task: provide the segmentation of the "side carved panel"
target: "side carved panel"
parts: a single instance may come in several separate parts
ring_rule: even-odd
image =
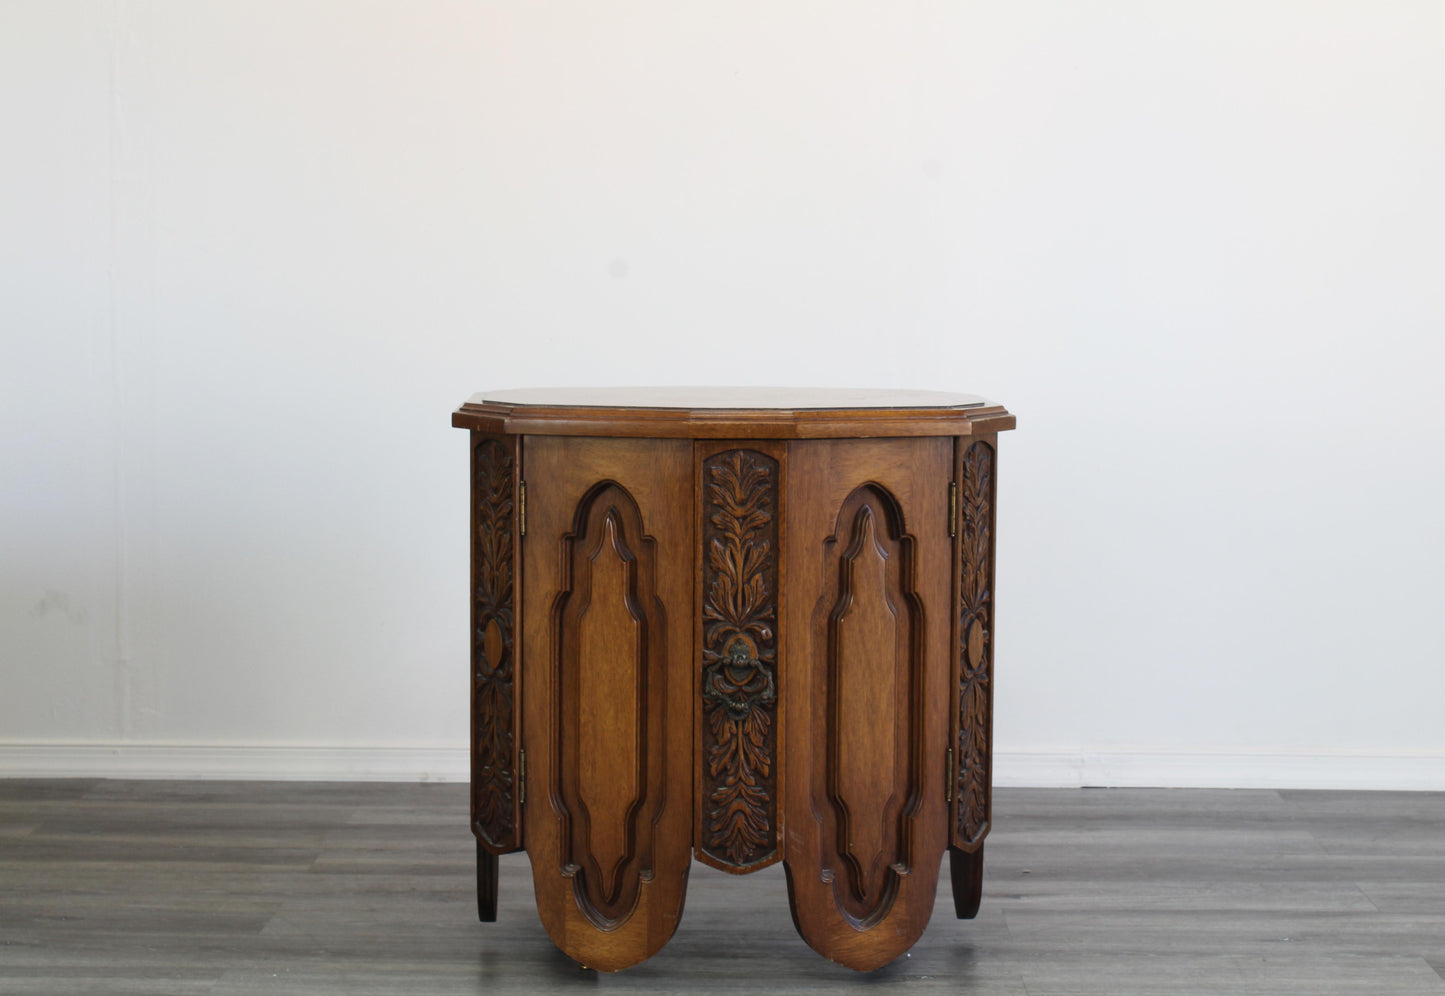
[[[558,788],[552,803],[562,819],[562,875],[572,878],[576,904],[596,927],[610,931],[629,918],[637,904],[640,882],[652,880],[654,830],[663,802],[663,719],[658,696],[666,685],[664,611],[655,589],[656,557],[653,538],[644,535],[640,512],[630,493],[613,481],[595,485],[578,504],[572,532],[562,538],[563,584],[553,608],[555,658],[553,668],[557,721],[553,753],[558,768],[550,782]]]
[[[742,449],[718,453],[703,462],[705,497],[703,516],[702,762],[703,766],[701,846],[703,854],[722,867],[745,869],[763,865],[777,856],[776,739],[777,717],[776,650],[778,571],[778,462],[761,452]]]
[[[990,824],[992,659],[994,467],[994,450],[987,442],[975,441],[967,448],[962,459],[961,575],[959,617],[959,707],[956,736],[954,801],[955,807],[954,846],[972,849],[984,839]]]
[[[513,502],[515,470],[514,443],[510,438],[474,434],[472,461],[472,692],[471,815],[473,832],[489,851],[500,853],[516,849],[520,844],[515,817],[514,640],[514,583]]]
[[[913,539],[904,532],[901,510],[891,494],[872,483],[855,489],[840,509],[834,534],[824,541],[828,587],[819,606],[826,633],[817,645],[826,649],[826,769],[813,782],[824,791],[814,804],[823,821],[823,878],[832,883],[836,906],[855,927],[866,929],[888,915],[902,878],[911,872],[912,821],[920,806],[924,670],[922,605],[916,589]]]

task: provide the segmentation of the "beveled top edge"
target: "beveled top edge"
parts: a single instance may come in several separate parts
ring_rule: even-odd
[[[485,392],[476,396],[452,414],[452,426],[492,434],[714,439],[774,439],[960,436],[1014,429],[1017,420],[1003,407],[973,396],[934,392],[894,391],[841,391],[833,389],[610,389],[559,389],[555,392]],[[540,404],[542,397],[588,400],[593,404]],[[638,400],[640,394],[650,394],[651,405],[625,403]],[[801,403],[791,407],[776,406],[784,399]],[[692,402],[686,406],[664,406],[662,402]]]
[[[677,387],[553,387],[479,392],[470,398],[467,405],[503,405],[515,408],[536,407],[554,409],[654,409],[705,412],[768,412],[921,409],[941,410],[982,408],[990,403],[977,395],[929,390],[907,389],[789,387]]]

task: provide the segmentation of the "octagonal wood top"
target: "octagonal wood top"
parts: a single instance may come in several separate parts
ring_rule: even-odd
[[[819,438],[940,435],[967,435],[1013,429],[1016,419],[1001,406],[974,395],[926,390],[783,387],[558,387],[479,392],[452,415],[455,427],[510,434],[706,438]]]

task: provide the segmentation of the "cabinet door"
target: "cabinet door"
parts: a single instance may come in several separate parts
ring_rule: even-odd
[[[949,715],[952,569],[949,500],[954,442],[947,438],[797,441],[788,447],[787,590],[780,671],[783,734],[789,763],[784,770],[787,879],[795,923],[808,944],[825,956],[860,971],[880,967],[905,952],[922,933],[933,907],[941,858],[947,839],[944,764]]]
[[[641,961],[656,952],[673,933],[681,913],[690,858],[692,798],[693,475],[691,441],[530,437],[525,441],[526,531],[523,540],[524,732],[527,768],[525,815],[539,914],[553,941],[576,960],[593,968],[613,971]]]

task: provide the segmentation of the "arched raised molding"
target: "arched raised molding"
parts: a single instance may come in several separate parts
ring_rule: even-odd
[[[924,677],[924,626],[922,602],[917,591],[914,538],[907,533],[900,504],[886,488],[872,481],[856,488],[840,506],[833,533],[823,543],[825,589],[814,618],[823,631],[814,645],[824,654],[826,749],[821,776],[813,778],[814,808],[822,824],[822,877],[831,886],[838,911],[856,928],[867,929],[889,914],[901,880],[912,870],[911,827],[921,805],[922,740]]]
[[[553,687],[556,693],[551,805],[562,821],[560,872],[571,879],[578,908],[601,930],[614,930],[629,919],[637,904],[640,884],[653,878],[654,829],[663,807],[663,698],[648,691],[665,687],[665,612],[656,592],[656,553],[654,540],[645,534],[638,504],[626,489],[612,480],[592,486],[578,503],[571,532],[561,538],[562,586],[553,605]]]

